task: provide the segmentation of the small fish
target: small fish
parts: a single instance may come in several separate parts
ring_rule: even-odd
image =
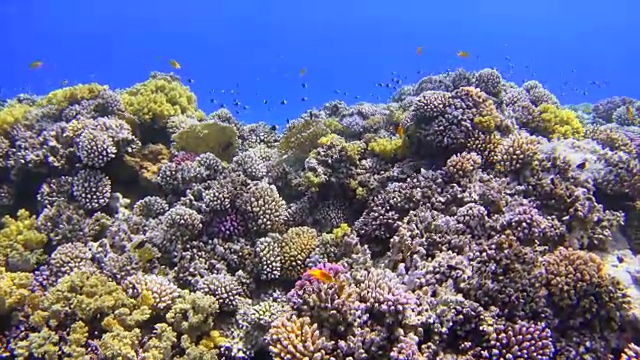
[[[307,88],[307,84],[305,83],[303,83],[301,84],[302,88]]]
[[[236,115],[237,114],[240,114],[239,110],[235,110]]]
[[[250,107],[248,105],[244,105],[243,108],[245,110],[246,110]]]
[[[422,47],[420,46],[418,47],[417,48],[417,54],[418,56],[422,54]]]
[[[358,95],[357,95],[353,98],[358,99],[362,98]]]
[[[307,274],[319,281],[327,283],[331,283],[336,282],[334,278],[331,274],[324,270],[320,269],[311,269],[307,271]]]
[[[306,73],[306,68],[303,67],[300,71],[299,73],[301,77],[305,75]]]
[[[336,94],[340,94],[340,90],[336,90],[334,91]]]
[[[396,128],[396,132],[399,137],[403,137],[405,133],[405,130],[403,126],[402,125],[398,125],[397,130]]]
[[[64,79],[66,80],[64,80],[61,82],[62,86],[64,86],[68,85],[68,80]]]
[[[176,60],[172,59],[168,61],[173,68],[177,69],[181,69],[181,66],[180,65]]]
[[[381,83],[377,83],[376,86],[382,87],[384,85]]]
[[[348,92],[344,92],[344,95],[347,96],[348,94]]]
[[[277,131],[277,126],[275,125],[273,125],[269,128],[273,131]]]
[[[580,170],[583,170],[587,168],[588,164],[586,160],[585,160],[581,162],[576,165],[576,168]]]
[[[210,99],[210,102],[214,104],[218,102],[217,101],[216,99]]]
[[[262,102],[265,104],[269,103],[268,102],[266,99]]]
[[[36,60],[29,64],[29,68],[32,69],[37,69],[43,66],[43,62],[39,60]]]
[[[188,81],[189,83],[193,83],[195,81],[193,79],[189,78]]]
[[[220,104],[219,107],[220,109],[225,108],[226,108],[226,105],[224,104]]]
[[[467,58],[469,57],[469,53],[465,51],[458,51],[457,54],[457,56],[463,58]]]
[[[138,243],[134,243],[133,242],[132,247],[134,250],[138,250],[142,248],[147,244],[147,240],[145,239],[143,239],[137,242]]]
[[[629,121],[633,122],[633,118],[634,118],[633,114],[633,110],[631,106],[630,105],[626,105],[626,114]]]
[[[392,71],[391,74],[392,75],[397,75],[397,72],[396,71]]]
[[[280,105],[286,105],[287,103],[287,101],[286,100],[282,100],[280,103],[282,104]]]
[[[307,97],[303,97],[301,100],[302,102],[303,100],[303,102],[308,100],[308,98]]]

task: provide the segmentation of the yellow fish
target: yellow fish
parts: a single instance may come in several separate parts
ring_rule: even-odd
[[[405,128],[401,125],[398,125],[396,132],[399,137],[403,137],[405,132],[404,129]]]
[[[303,67],[300,71],[299,73],[301,77],[305,75],[306,73],[306,68]]]
[[[333,276],[326,271],[321,269],[309,269],[307,272],[310,276],[320,281],[328,283],[332,283],[336,281],[335,280]]]
[[[626,105],[626,114],[630,122],[633,122],[633,110],[631,106],[630,105]]]
[[[421,55],[422,53],[422,47],[418,46],[420,47],[417,47],[417,55]]]
[[[172,67],[176,69],[181,69],[181,68],[180,64],[176,61],[177,60],[171,59],[169,62]]]
[[[30,63],[29,68],[33,69],[37,69],[43,66],[43,62],[39,60],[37,60]]]
[[[469,53],[465,51],[459,51],[458,53],[457,51],[457,56],[463,58],[467,58],[469,57]]]

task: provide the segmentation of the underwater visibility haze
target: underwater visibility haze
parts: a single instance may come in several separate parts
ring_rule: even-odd
[[[277,1],[67,1],[1,0],[0,8],[3,54],[0,63],[0,359],[255,359],[300,360],[640,359],[640,77],[638,35],[640,3],[631,0],[510,2],[504,1]]]

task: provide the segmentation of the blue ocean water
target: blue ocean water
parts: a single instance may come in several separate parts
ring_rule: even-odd
[[[310,108],[334,99],[342,99],[349,104],[361,101],[382,102],[390,96],[394,89],[377,87],[376,83],[390,84],[392,77],[406,83],[415,82],[425,75],[462,67],[469,70],[495,66],[508,79],[519,84],[526,79],[537,79],[557,95],[562,104],[588,102],[615,95],[640,96],[638,63],[640,49],[635,43],[640,22],[640,3],[634,0],[588,1],[563,1],[541,0],[533,2],[495,1],[377,1],[349,0],[260,2],[241,0],[216,0],[94,1],[1,0],[0,5],[0,30],[3,35],[0,79],[1,97],[6,98],[27,92],[43,94],[59,87],[65,79],[71,84],[95,81],[116,88],[123,88],[145,80],[151,71],[172,71],[168,59],[176,59],[183,68],[175,71],[198,94],[199,106],[209,113],[223,104],[232,109],[234,100],[240,102],[238,118],[246,122],[264,121],[279,125]],[[44,62],[41,69],[30,69],[28,65],[36,59]],[[455,56],[458,51],[469,52],[469,58]],[[417,46],[423,47],[422,56],[417,54]],[[302,68],[307,70],[304,76],[299,76]]]

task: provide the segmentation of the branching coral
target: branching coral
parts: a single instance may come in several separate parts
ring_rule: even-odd
[[[546,136],[550,138],[574,138],[581,139],[584,134],[584,130],[574,111],[566,109],[561,109],[549,104],[543,104],[538,107],[541,122],[539,130]]]
[[[0,231],[0,266],[5,267],[11,271],[31,271],[37,266],[46,260],[46,255],[43,249],[47,241],[47,235],[39,233],[36,229],[36,218],[27,211],[23,209],[17,213],[16,219],[6,215],[2,220],[3,227]]]
[[[23,95],[0,105],[0,209],[5,212],[0,239],[0,353],[16,359],[259,359],[464,359],[525,358],[600,359],[637,356],[638,314],[634,288],[640,202],[640,132],[634,126],[640,103],[632,98],[615,98],[594,105],[592,117],[585,106],[564,107],[538,82],[510,83],[494,68],[473,72],[459,69],[400,88],[388,104],[330,102],[289,122],[282,135],[269,123],[246,124],[223,108],[206,117],[197,108],[195,95],[173,74],[152,74],[148,81],[117,92],[94,83],[59,89],[41,98]],[[583,129],[581,122],[620,123]],[[616,231],[627,216],[626,234]],[[624,235],[631,237],[631,249],[627,250]]]
[[[177,79],[161,74],[152,74],[148,80],[138,84],[128,89],[121,95],[123,103],[127,112],[134,116],[136,121],[140,123],[154,122],[163,127],[170,117],[178,115],[189,115],[194,116],[200,114],[197,110],[197,103],[196,96],[185,86],[180,83]]]

